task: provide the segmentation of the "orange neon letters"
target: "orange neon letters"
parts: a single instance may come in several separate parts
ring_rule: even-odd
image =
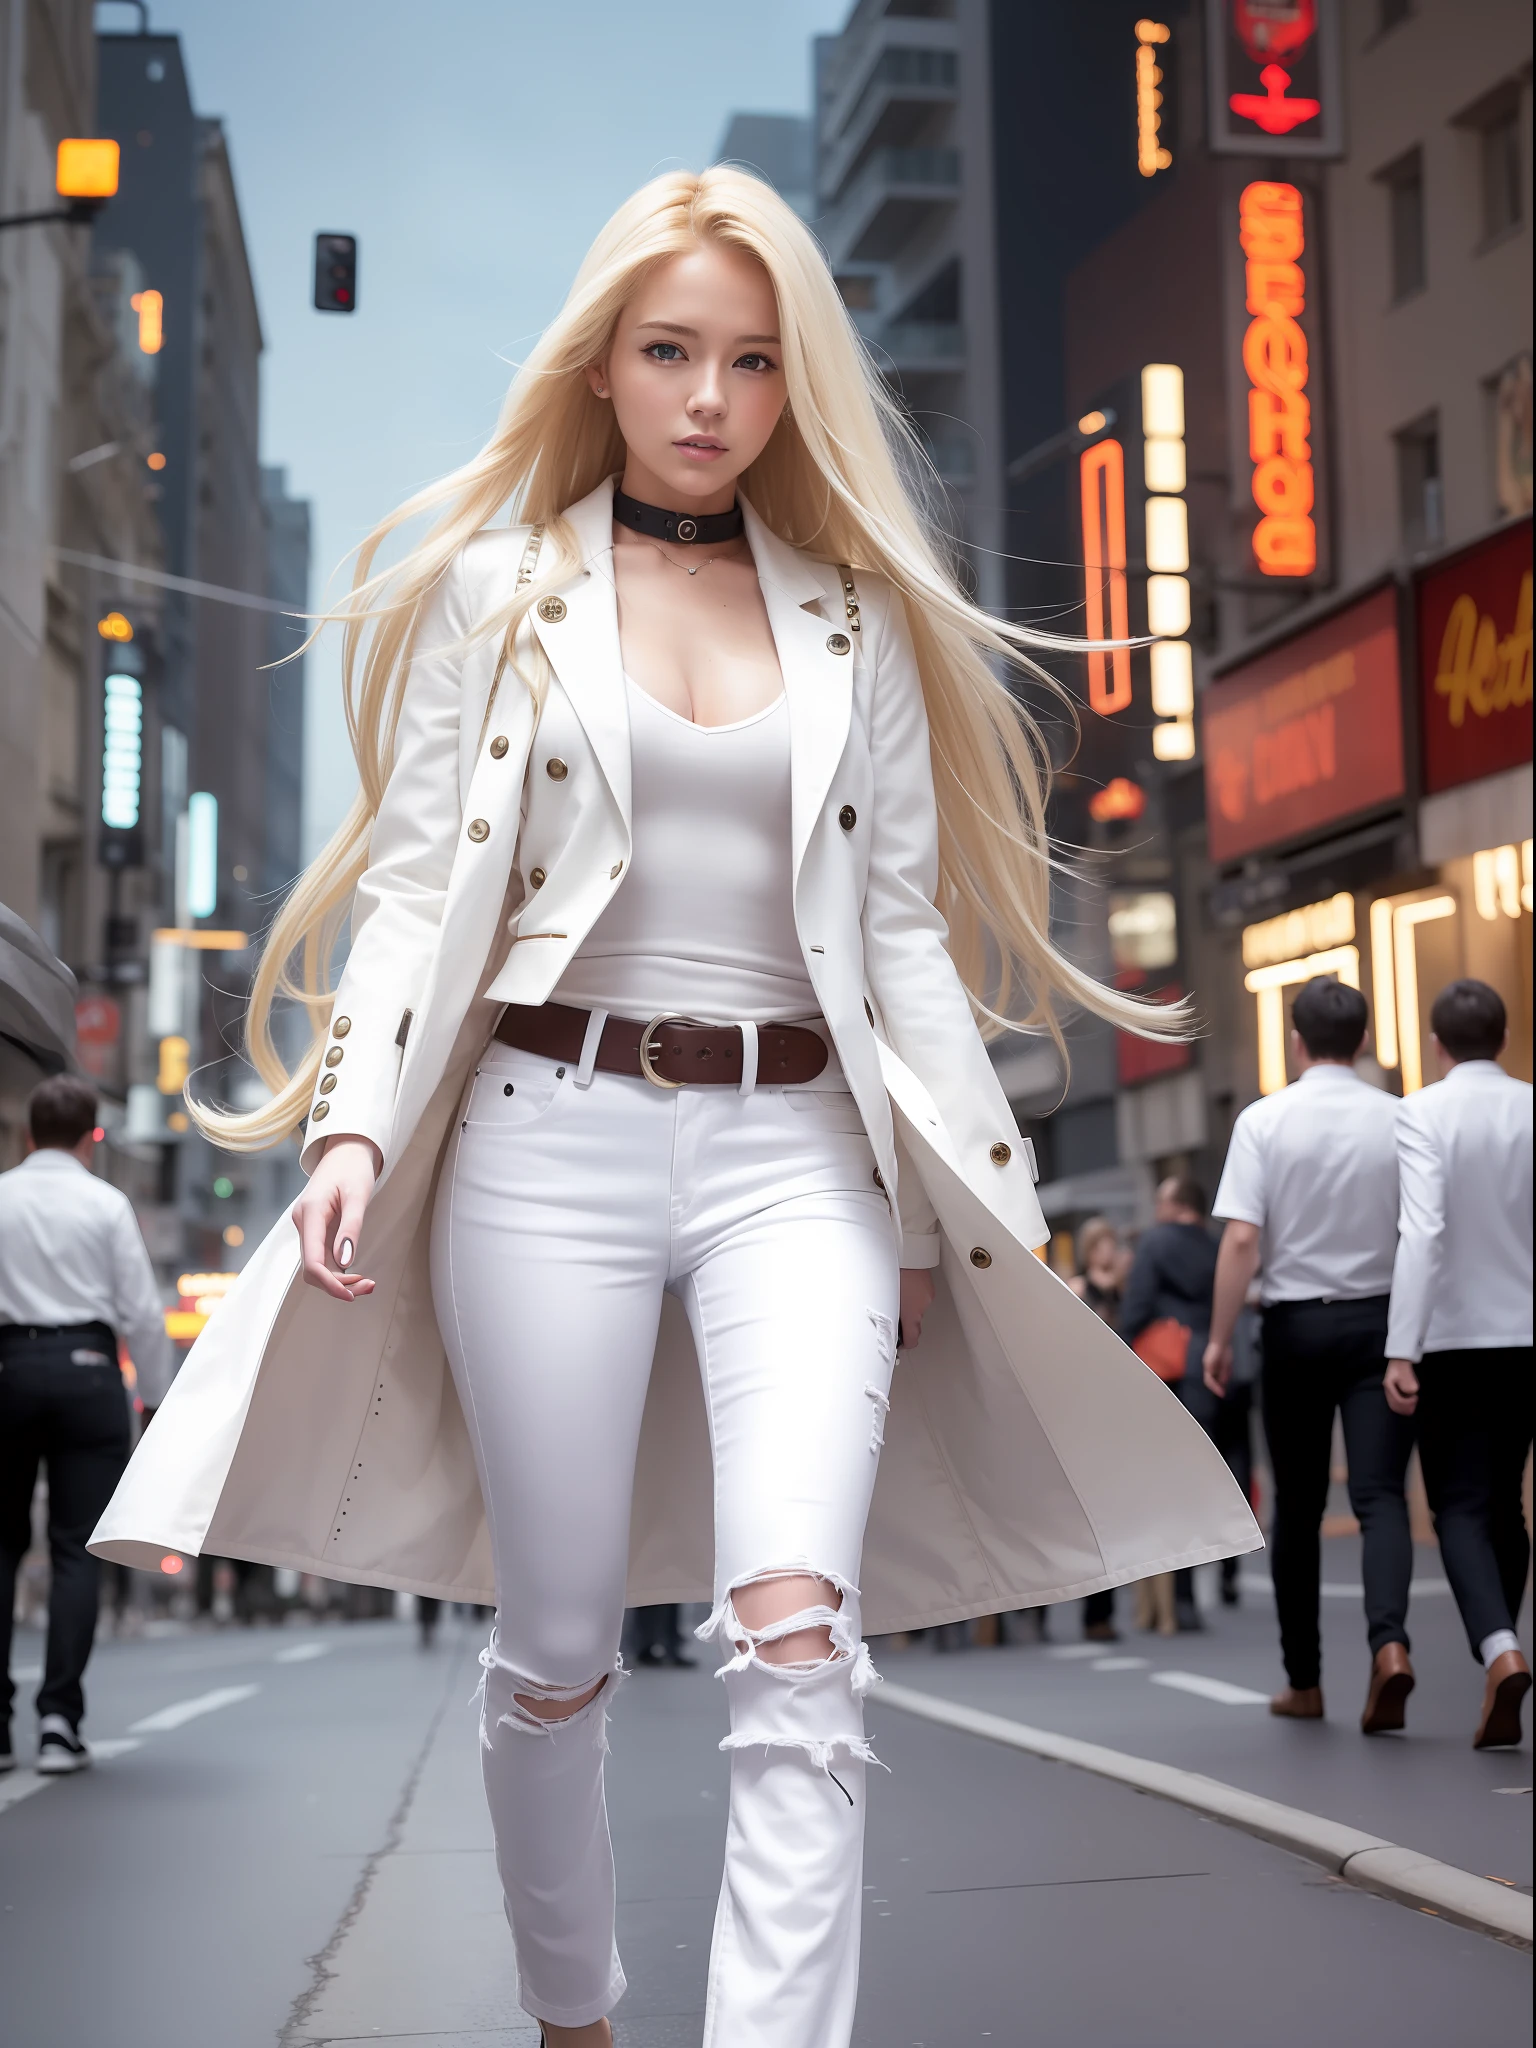
[[[1125,485],[1123,447],[1119,441],[1108,437],[1082,451],[1080,471],[1087,637],[1093,641],[1106,637],[1105,596],[1108,592],[1108,637],[1121,640],[1129,636],[1126,561]],[[1107,716],[1129,707],[1132,694],[1130,650],[1125,647],[1088,653],[1089,703],[1094,712]]]
[[[1245,258],[1245,303],[1250,319],[1241,354],[1249,383],[1250,457],[1254,465],[1251,491],[1259,516],[1252,539],[1255,563],[1266,576],[1306,576],[1317,567],[1317,538],[1314,518],[1315,482],[1310,442],[1309,351],[1298,317],[1305,309],[1305,278],[1299,260],[1305,248],[1302,193],[1293,185],[1260,180],[1247,186],[1240,197],[1240,236]]]

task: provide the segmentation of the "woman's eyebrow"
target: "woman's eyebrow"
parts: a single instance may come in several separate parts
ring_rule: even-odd
[[[637,329],[657,329],[691,339],[699,339],[699,330],[683,324],[655,319],[637,323]],[[738,335],[735,339],[735,345],[780,345],[780,337],[775,334]]]

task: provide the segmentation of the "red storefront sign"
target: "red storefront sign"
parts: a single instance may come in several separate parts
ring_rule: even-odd
[[[81,1068],[94,1079],[104,1079],[121,1031],[121,1013],[117,1002],[102,996],[86,996],[75,1004],[77,1055]]]
[[[1532,525],[1527,518],[1422,574],[1415,586],[1425,789],[1432,794],[1532,760]]]
[[[1402,796],[1405,789],[1395,591],[1386,588],[1228,675],[1205,695],[1203,725],[1209,847],[1212,860],[1222,864],[1294,839]]]

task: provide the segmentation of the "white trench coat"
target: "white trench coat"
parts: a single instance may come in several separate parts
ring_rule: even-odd
[[[525,550],[525,529],[482,532],[453,564],[422,624],[397,734],[395,765],[375,827],[305,1145],[306,1167],[332,1133],[366,1135],[384,1158],[358,1258],[378,1292],[349,1306],[303,1286],[293,1223],[275,1225],[192,1349],[93,1537],[97,1555],[153,1569],[168,1552],[230,1555],[434,1596],[491,1601],[490,1552],[471,1448],[434,1317],[426,1251],[437,1176],[458,1100],[503,1002],[541,1004],[619,884],[630,855],[630,754],[611,560],[611,483],[571,510],[583,565],[542,599],[531,621],[554,672],[541,720],[510,670],[491,701],[499,646],[457,644],[510,596]],[[900,1356],[862,1572],[865,1627],[875,1633],[1052,1601],[1257,1547],[1260,1535],[1229,1470],[1179,1402],[1032,1253],[1047,1237],[1024,1146],[950,960],[934,897],[938,839],[923,696],[899,599],[872,576],[859,579],[862,631],[850,632],[837,569],[787,547],[749,511],[747,530],[784,678],[791,737],[794,910],[808,971],[901,1221],[904,1264],[936,1266],[937,1297],[918,1346]],[[711,1451],[687,1322],[669,1299],[650,1380],[633,1511],[629,1600],[638,1603],[712,1598]]]

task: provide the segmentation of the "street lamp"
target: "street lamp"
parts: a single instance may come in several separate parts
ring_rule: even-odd
[[[117,142],[108,138],[65,138],[59,143],[56,158],[56,192],[68,203],[61,208],[0,217],[0,229],[52,222],[89,226],[104,203],[118,191],[120,152]]]

